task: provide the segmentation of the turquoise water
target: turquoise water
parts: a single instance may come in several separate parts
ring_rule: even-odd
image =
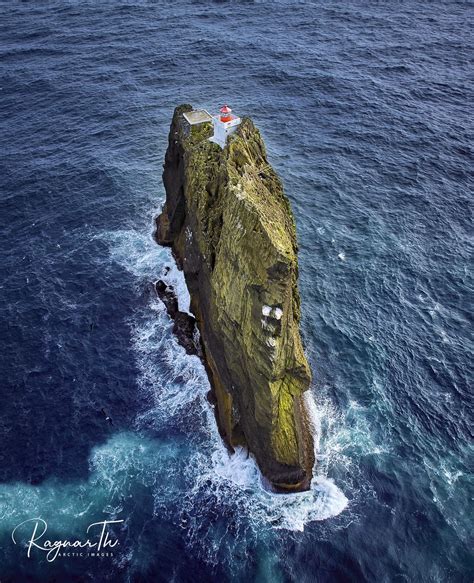
[[[0,416],[0,580],[5,581],[430,581],[472,581],[472,410],[469,381],[472,377],[471,292],[472,93],[472,50],[467,41],[474,11],[469,3],[174,3],[51,3],[3,3],[0,30],[2,40],[1,129],[4,140],[0,178],[3,222],[2,385]],[[169,253],[152,242],[153,219],[164,200],[161,171],[173,107],[183,101],[212,110],[227,100],[238,114],[251,115],[265,137],[269,159],[282,178],[296,215],[299,242],[303,337],[315,379],[308,396],[318,451],[312,491],[292,496],[273,495],[263,490],[255,463],[240,451],[230,458],[221,442],[207,398],[208,379],[197,357],[187,356],[171,335],[171,324],[151,285],[171,267],[167,277],[178,290],[181,309],[187,309],[190,298]],[[15,526],[36,516],[46,521],[51,539],[84,538],[88,525],[99,520],[123,520],[110,529],[118,543],[111,557],[59,557],[50,564],[37,548],[27,557],[25,524],[16,546],[10,537]],[[99,413],[103,407],[113,419],[113,426]]]

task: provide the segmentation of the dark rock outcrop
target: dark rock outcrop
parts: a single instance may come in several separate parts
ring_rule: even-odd
[[[196,319],[188,313],[179,310],[177,297],[172,287],[168,285],[162,280],[158,280],[155,285],[155,288],[158,296],[163,302],[166,308],[168,314],[173,321],[173,333],[177,338],[179,344],[185,349],[187,354],[199,356],[202,360],[202,353],[199,341],[198,332],[196,326]]]
[[[176,108],[171,126],[163,176],[167,200],[157,222],[156,238],[160,244],[171,246],[178,264],[183,270],[191,298],[191,310],[196,317],[201,336],[205,359],[218,409],[217,416],[221,432],[229,446],[244,445],[253,453],[263,473],[275,489],[282,491],[302,490],[309,487],[314,460],[313,443],[304,395],[310,384],[311,376],[299,333],[300,303],[297,285],[298,270],[296,233],[292,212],[278,177],[267,161],[263,140],[250,119],[245,118],[224,149],[207,140],[213,131],[209,123],[189,127],[182,114],[193,109],[186,105]],[[177,305],[170,308],[176,313]]]

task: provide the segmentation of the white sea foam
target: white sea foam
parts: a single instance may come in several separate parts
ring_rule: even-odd
[[[122,518],[125,510],[139,492],[150,491],[155,501],[155,513],[177,523],[185,532],[187,543],[203,555],[204,560],[214,563],[222,559],[222,536],[232,528],[231,540],[237,538],[245,546],[255,539],[246,535],[249,529],[257,536],[282,530],[301,531],[312,521],[323,521],[342,513],[349,503],[346,496],[330,477],[334,459],[339,463],[344,456],[338,449],[337,439],[331,435],[332,411],[315,403],[309,392],[304,395],[315,437],[318,472],[309,491],[290,495],[275,494],[267,488],[253,458],[241,447],[231,456],[218,433],[213,410],[206,397],[210,385],[205,370],[198,357],[188,356],[172,335],[171,324],[161,300],[151,297],[146,307],[135,314],[129,323],[142,392],[136,397],[147,403],[147,411],[136,419],[136,432],[119,432],[91,452],[88,479],[66,483],[52,479],[39,485],[13,484],[0,485],[0,532],[7,536],[18,522],[39,514],[59,532],[80,536],[93,517]],[[175,286],[181,307],[189,301],[182,274],[174,267],[169,250],[161,249],[151,240],[131,230],[100,235],[110,246],[110,257],[138,278],[138,283],[147,283],[163,276]],[[167,436],[172,427],[173,439],[144,437],[149,428],[157,429],[157,435]],[[326,435],[322,441],[324,422]]]
[[[209,386],[204,368],[197,357],[189,357],[177,343],[170,331],[170,324],[161,302],[157,299],[149,301],[148,314],[140,314],[131,324],[133,342],[141,376],[140,382],[147,395],[152,397],[153,407],[137,423],[152,423],[157,427],[166,426],[173,419],[188,427],[191,445],[186,473],[191,485],[187,500],[191,501],[186,507],[191,512],[205,490],[212,491],[223,504],[232,504],[239,508],[239,513],[257,524],[292,530],[303,530],[306,523],[335,516],[346,508],[348,501],[343,493],[325,473],[317,474],[309,491],[287,496],[270,492],[265,486],[255,462],[242,448],[230,456],[218,432],[213,412],[206,398]],[[110,251],[113,258],[139,277],[147,276],[154,280],[157,274],[176,289],[180,302],[190,301],[183,275],[173,265],[169,250],[158,248],[157,251],[150,249],[142,234],[125,231],[106,236],[115,249]],[[315,435],[315,449],[319,448],[321,420],[314,401],[308,391],[305,397]],[[192,419],[185,420],[191,413],[187,406],[192,403]],[[319,469],[324,472],[330,464],[326,464]],[[145,252],[146,261],[141,255]]]
[[[180,310],[189,312],[190,298],[182,273],[178,270],[169,250],[159,246],[152,238],[150,234],[145,234],[132,230],[119,230],[101,233],[95,237],[102,240],[108,244],[111,260],[120,265],[139,279],[148,282],[161,279],[173,287],[177,296]]]
[[[314,476],[310,491],[287,495],[283,495],[272,492],[267,488],[253,458],[242,448],[238,448],[233,455],[217,447],[212,456],[212,464],[206,472],[206,477],[211,479],[215,483],[222,481],[235,486],[234,491],[235,498],[240,507],[245,506],[249,516],[258,517],[259,521],[270,525],[275,528],[302,531],[307,523],[326,519],[336,516],[346,508],[348,501],[342,491],[336,486],[332,480],[324,476]]]

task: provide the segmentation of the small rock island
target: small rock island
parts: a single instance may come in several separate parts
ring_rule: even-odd
[[[237,446],[247,447],[274,490],[282,492],[307,490],[310,486],[314,461],[313,440],[304,393],[310,385],[311,373],[303,348],[299,330],[300,308],[296,231],[292,211],[280,180],[268,162],[264,142],[250,118],[236,118],[225,105],[219,116],[212,117],[204,110],[194,111],[190,105],[180,105],[175,110],[170,130],[163,175],[167,200],[157,220],[156,240],[162,245],[171,246],[178,265],[183,271],[191,299],[191,308],[200,331],[203,358],[209,375],[220,433],[231,450]]]

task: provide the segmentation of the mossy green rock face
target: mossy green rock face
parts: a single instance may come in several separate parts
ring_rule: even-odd
[[[166,193],[166,203],[158,220],[157,239],[162,244],[172,246],[176,259],[183,270],[191,296],[191,307],[198,321],[211,383],[217,402],[217,415],[221,433],[230,446],[245,445],[254,455],[263,473],[277,490],[300,490],[309,488],[314,460],[312,439],[303,394],[309,387],[311,374],[302,346],[299,330],[300,311],[297,284],[298,271],[296,234],[292,212],[278,177],[268,163],[262,138],[250,119],[245,118],[224,149],[208,140],[213,131],[210,124],[189,127],[182,114],[192,106],[184,105],[176,108],[171,126],[163,176]]]

